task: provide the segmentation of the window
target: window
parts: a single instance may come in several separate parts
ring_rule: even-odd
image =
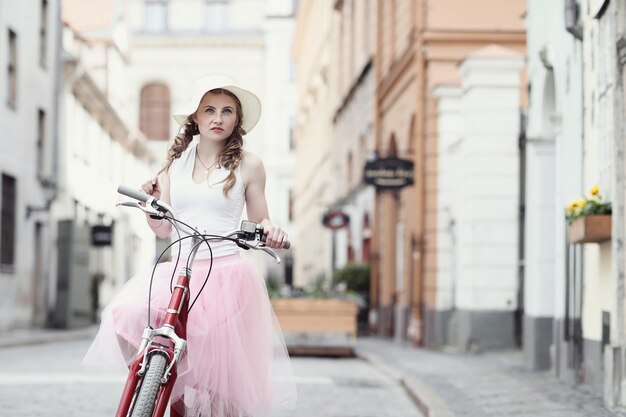
[[[289,151],[294,151],[295,147],[295,129],[296,119],[294,115],[291,115],[289,119]]]
[[[290,60],[289,63],[289,81],[291,82],[295,81],[296,75],[296,70],[297,70],[295,62],[292,60]]]
[[[293,221],[294,207],[294,199],[293,190],[289,188],[288,195],[288,219],[290,222]]]
[[[3,269],[14,266],[15,251],[16,193],[16,181],[14,177],[2,173],[1,195],[2,197],[1,203],[0,226],[0,265]]]
[[[170,122],[170,96],[168,87],[162,84],[147,84],[141,91],[140,104],[140,129],[149,139],[162,140],[168,140],[169,136]]]
[[[207,0],[205,10],[206,10],[205,21],[205,27],[208,32],[222,32],[226,30],[228,26],[228,3],[223,0]]]
[[[47,49],[48,17],[49,9],[48,4],[48,0],[42,0],[41,5],[41,11],[40,34],[40,64],[43,69],[46,65]]]
[[[41,180],[44,163],[44,156],[45,136],[46,114],[44,110],[40,109],[38,111],[38,118],[37,123],[38,127],[36,144],[37,148],[36,150],[37,156],[37,162],[38,176]]]
[[[347,166],[346,164],[347,175],[346,177],[348,188],[351,187],[352,183],[353,160],[353,155],[351,151],[350,151],[347,156]]]
[[[9,105],[14,108],[17,104],[17,34],[9,29],[8,36],[8,60],[7,73],[8,89],[7,87],[8,95],[7,100]]]
[[[145,18],[144,27],[146,32],[157,33],[168,31],[168,4],[164,1],[146,1],[145,6]]]

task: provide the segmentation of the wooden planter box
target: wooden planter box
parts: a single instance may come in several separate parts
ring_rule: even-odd
[[[357,317],[358,309],[356,305],[349,301],[337,299],[291,298],[279,298],[271,300],[273,308],[283,332],[288,349],[291,354],[318,354],[347,356],[352,355],[357,333]]]
[[[596,243],[605,241],[611,239],[611,217],[610,213],[605,215],[590,215],[581,217],[573,221],[568,227],[568,237],[570,243]]]

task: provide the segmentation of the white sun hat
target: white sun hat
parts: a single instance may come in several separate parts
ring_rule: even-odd
[[[193,83],[191,100],[181,108],[174,112],[173,116],[177,123],[182,126],[187,120],[188,116],[196,111],[201,100],[205,93],[214,89],[224,89],[229,91],[235,95],[239,100],[242,106],[243,118],[241,125],[245,132],[248,133],[252,130],[259,120],[261,112],[261,103],[258,97],[254,93],[236,86],[234,80],[222,75],[213,75],[198,79]]]

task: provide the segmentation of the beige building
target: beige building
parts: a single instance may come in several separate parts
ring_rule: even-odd
[[[443,207],[439,206],[440,181],[439,114],[437,88],[443,86],[460,86],[464,91],[475,87],[470,78],[465,84],[459,64],[471,54],[493,43],[513,51],[504,54],[524,53],[525,39],[522,17],[526,2],[505,3],[493,0],[470,2],[443,0],[435,2],[399,0],[392,2],[378,2],[376,74],[376,144],[381,155],[394,155],[415,162],[415,185],[398,192],[378,193],[376,200],[373,243],[372,301],[378,317],[378,333],[411,339],[414,343],[432,345],[455,343],[466,349],[470,340],[487,345],[498,340],[502,335],[482,336],[485,313],[505,317],[502,322],[511,322],[516,300],[511,300],[503,307],[481,306],[478,287],[459,287],[462,292],[455,296],[456,302],[442,307],[439,291],[449,291],[449,280],[442,280],[442,274],[448,273],[438,259],[448,248],[442,247],[440,240],[447,226],[439,222]],[[511,268],[516,268],[517,258],[509,259],[507,276],[509,281],[517,278]],[[480,222],[470,220],[459,227],[481,228]],[[488,292],[494,285],[495,276],[482,284]],[[481,143],[483,133],[478,132],[474,138],[477,144]],[[508,297],[518,283],[512,282],[507,292]],[[489,119],[479,120],[469,118],[470,123],[484,123]],[[469,185],[473,189],[480,189],[479,181]],[[507,344],[512,342],[512,336],[506,335]],[[463,198],[461,192],[451,199]],[[488,84],[478,86],[488,90]],[[465,299],[460,306],[455,303]]]
[[[332,62],[333,4],[332,0],[303,0],[298,3],[296,28],[294,39],[292,53],[296,66],[296,82],[298,102],[298,111],[296,120],[295,139],[297,164],[295,175],[294,198],[294,215],[298,240],[294,248],[294,286],[304,286],[320,278],[329,278],[332,273],[332,233],[323,227],[321,220],[324,212],[336,199],[338,183],[334,166],[334,134],[332,129],[334,94],[336,86],[330,75],[330,66]]]
[[[337,86],[332,120],[334,133],[332,150],[333,170],[336,174],[337,186],[336,200],[327,208],[341,211],[349,216],[349,224],[335,232],[335,267],[339,268],[350,262],[370,262],[371,223],[375,190],[363,182],[364,164],[374,153],[374,103],[375,95],[374,72],[375,32],[372,28],[375,23],[375,0],[349,0],[335,3],[333,47],[333,64],[330,68],[331,76]]]
[[[507,182],[492,182],[491,178],[504,178],[499,171],[477,172],[475,168],[516,152],[523,98],[522,64],[526,41],[523,26],[524,1],[506,5],[496,1],[464,2],[448,0],[433,2],[405,0],[375,1],[338,0],[312,6],[312,2],[300,1],[294,49],[299,99],[297,131],[296,222],[301,237],[296,254],[296,281],[305,284],[352,260],[368,260],[372,269],[370,288],[370,324],[376,333],[432,346],[455,343],[465,348],[472,339],[484,346],[514,343],[514,319],[518,306],[518,204],[519,160],[507,161]],[[362,183],[365,161],[378,157],[395,157],[414,162],[414,184],[399,191],[377,190]],[[483,246],[454,254],[448,225],[455,223],[468,230],[489,226],[495,230]],[[495,186],[500,196],[493,204],[506,207],[504,228],[496,221],[486,225],[478,207],[482,188]],[[500,247],[497,235],[507,234],[506,265],[473,266],[468,259]],[[350,225],[332,233],[320,224],[324,212],[337,208],[350,216]],[[508,107],[497,130],[477,129],[501,104],[503,99]],[[473,200],[475,214],[451,218],[452,204],[465,198]],[[507,335],[491,334],[483,337],[482,319],[505,325]],[[481,237],[471,233],[463,234],[465,248],[474,247]],[[472,162],[468,170],[446,175],[463,160]],[[499,150],[489,157],[475,153],[475,146]],[[452,271],[461,267],[470,272],[459,278]],[[501,268],[505,268],[506,288],[501,289]],[[480,295],[485,290],[494,294],[487,303]],[[473,285],[474,276],[486,276],[479,286]],[[473,112],[481,100],[487,100],[480,113]],[[445,137],[440,147],[439,128],[444,129]],[[470,178],[457,189],[455,183]]]

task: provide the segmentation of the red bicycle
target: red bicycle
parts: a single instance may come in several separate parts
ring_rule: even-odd
[[[142,339],[135,358],[132,363],[115,417],[163,417],[177,378],[177,366],[184,354],[186,347],[186,327],[189,310],[191,269],[196,253],[201,245],[224,240],[231,241],[246,250],[252,249],[264,251],[280,263],[280,258],[275,252],[264,245],[265,237],[262,226],[250,221],[242,221],[240,230],[230,232],[223,236],[206,234],[201,233],[189,225],[175,218],[172,208],[165,203],[140,191],[121,185],[117,192],[137,200],[118,203],[118,205],[137,208],[154,218],[169,221],[179,234],[179,239],[173,241],[168,248],[176,244],[180,245],[183,240],[190,239],[190,250],[185,265],[181,268],[176,285],[173,290],[162,326],[156,329],[152,328],[149,321],[143,332]],[[187,230],[187,236],[180,237],[180,228]],[[172,417],[181,415],[172,408],[170,412]],[[288,249],[290,245],[288,241],[283,248]],[[148,317],[150,317],[150,304],[148,304]]]

